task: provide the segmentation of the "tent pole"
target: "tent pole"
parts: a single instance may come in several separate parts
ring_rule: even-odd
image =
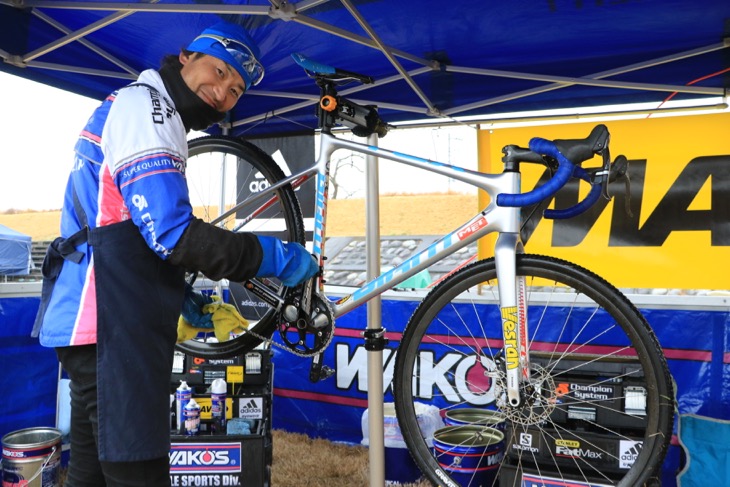
[[[384,404],[383,371],[383,354],[382,347],[375,347],[367,353],[368,386],[369,436],[369,486],[374,487],[381,487],[385,485],[384,462]],[[366,248],[367,280],[370,281],[380,275],[380,235],[378,165],[376,156],[366,155]],[[367,331],[377,333],[384,332],[381,327],[381,297],[377,296],[367,302]],[[372,146],[378,146],[378,136],[374,134],[368,137],[368,144]]]

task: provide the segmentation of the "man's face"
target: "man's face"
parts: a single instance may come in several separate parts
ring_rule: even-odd
[[[188,56],[181,52],[179,58],[182,64],[181,75],[187,86],[205,102],[223,114],[233,108],[245,91],[245,84],[239,73],[232,67],[223,61],[213,56],[192,54]]]

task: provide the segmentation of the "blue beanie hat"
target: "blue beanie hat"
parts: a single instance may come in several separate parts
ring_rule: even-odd
[[[238,25],[225,22],[220,22],[202,31],[186,48],[189,51],[203,53],[220,59],[236,69],[243,79],[247,90],[260,82],[264,74],[264,68],[258,60],[260,56],[259,48],[244,28]]]

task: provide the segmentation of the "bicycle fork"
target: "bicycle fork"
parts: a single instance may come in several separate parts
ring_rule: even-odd
[[[516,255],[524,251],[523,246],[518,233],[500,233],[495,246],[495,258],[498,281],[499,301],[503,340],[503,351],[506,376],[505,380],[507,400],[510,406],[516,407],[522,404],[522,385],[530,382],[530,364],[528,346],[527,314],[525,280],[524,276],[517,276],[516,269]]]

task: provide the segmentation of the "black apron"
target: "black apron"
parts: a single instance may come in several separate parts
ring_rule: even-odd
[[[73,247],[88,240],[93,250],[97,308],[97,361],[98,443],[99,457],[102,461],[125,462],[147,460],[169,455],[170,445],[170,407],[169,400],[173,355],[177,334],[177,324],[184,297],[184,270],[161,259],[150,249],[132,220],[88,230],[87,226],[69,239],[58,239],[49,247],[44,264],[44,280],[40,307],[33,333],[36,337],[51,294],[64,259],[79,262],[75,257],[84,256]]]
[[[168,456],[170,447],[170,407],[169,400],[173,355],[177,334],[176,328],[184,297],[184,270],[165,262],[149,248],[136,226],[130,221],[93,229],[88,239],[93,251],[97,296],[97,338],[98,436],[100,461],[136,461]]]

